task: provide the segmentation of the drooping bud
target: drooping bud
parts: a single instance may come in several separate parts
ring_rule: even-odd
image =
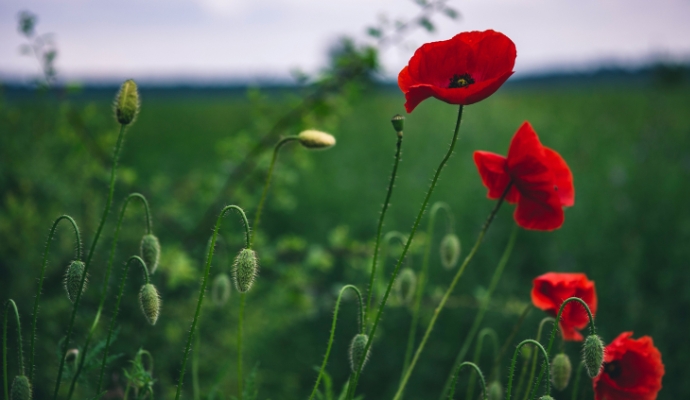
[[[140,305],[143,313],[147,320],[151,325],[155,325],[159,316],[161,303],[159,293],[153,284],[148,283],[143,286],[142,287],[139,294]]]
[[[246,248],[241,250],[235,259],[233,265],[233,277],[236,289],[241,293],[244,293],[251,289],[251,287],[258,273],[258,262],[255,251]]]
[[[231,282],[229,277],[226,273],[221,273],[214,278],[212,285],[212,290],[211,294],[212,302],[217,306],[222,306],[226,304],[229,299],[230,295],[231,287]]]
[[[123,125],[128,125],[134,121],[139,111],[140,105],[138,92],[136,83],[131,79],[126,81],[122,84],[116,97],[114,106],[115,110],[115,115],[118,122]]]
[[[353,373],[356,373],[359,364],[363,358],[362,370],[367,363],[371,350],[371,346],[365,355],[364,350],[368,341],[368,336],[365,334],[358,334],[353,337],[350,346],[350,352],[349,357],[351,369]]]
[[[459,239],[455,234],[450,233],[445,235],[441,242],[440,247],[440,256],[442,265],[447,269],[450,269],[456,266],[461,253],[461,243]]]
[[[552,361],[551,366],[552,370],[551,375],[553,386],[557,391],[562,391],[568,386],[569,380],[571,376],[572,368],[571,362],[568,356],[564,353],[560,353],[555,356]]]
[[[312,149],[326,149],[331,147],[336,144],[336,139],[331,135],[327,133],[315,130],[306,130],[299,133],[298,138],[301,145],[307,148]]]
[[[140,247],[140,251],[141,257],[145,262],[147,267],[150,274],[153,274],[156,270],[158,266],[159,262],[161,249],[159,240],[155,235],[151,234],[147,234],[142,237]]]
[[[85,265],[82,261],[76,260],[70,263],[66,272],[64,279],[64,283],[67,294],[70,301],[74,302],[79,291],[80,285],[83,293],[83,291],[87,285],[88,277],[84,278],[83,286],[81,286],[81,280],[85,269]]]
[[[12,383],[10,398],[12,400],[28,400],[32,399],[32,390],[31,385],[28,378],[24,375],[20,375],[15,377]]]
[[[396,294],[399,300],[403,303],[408,305],[412,303],[414,296],[416,285],[416,276],[413,270],[409,268],[404,268],[400,273],[395,283],[395,288]]]
[[[596,335],[589,335],[586,339],[583,348],[583,362],[590,378],[596,377],[599,373],[603,364],[604,356],[604,345],[600,337]]]
[[[401,114],[396,114],[391,120],[394,129],[398,135],[398,136],[402,136],[403,132],[404,124],[404,116],[400,115]]]
[[[488,399],[491,400],[503,400],[504,392],[503,388],[499,380],[495,380],[491,382],[490,382],[487,388]]]

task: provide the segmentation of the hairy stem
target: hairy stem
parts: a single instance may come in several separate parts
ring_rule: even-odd
[[[577,369],[575,376],[575,380],[573,384],[572,395],[572,400],[577,400],[578,396],[578,392],[582,371],[584,368],[584,363],[580,362]]]
[[[489,336],[491,340],[493,351],[493,358],[494,360],[498,353],[498,337],[496,333],[493,329],[489,328],[484,328],[479,333],[477,338],[477,342],[473,359],[472,363],[476,364],[479,362],[479,358],[483,347],[484,337]],[[472,370],[465,398],[470,399],[474,398],[475,371]]]
[[[507,390],[506,400],[510,400],[511,398],[512,386],[514,375],[515,366],[517,361],[518,356],[522,347],[527,344],[531,344],[535,346],[538,350],[541,350],[543,356],[546,364],[548,365],[549,361],[549,356],[547,352],[544,348],[539,342],[532,339],[526,339],[518,344],[514,352],[512,360],[509,374],[509,378]],[[550,391],[551,387],[550,382],[550,369],[549,367],[548,378],[546,385],[546,395],[550,395]]]
[[[536,350],[532,356],[530,371],[529,376],[527,382],[532,382],[534,379],[538,357]],[[555,319],[550,317],[543,318],[538,327],[538,332],[535,340],[541,343],[541,339],[544,325],[549,322],[554,322],[555,324]],[[530,394],[530,390],[526,390],[523,400],[528,400]],[[518,391],[517,395],[522,388],[518,387]]]
[[[488,394],[486,388],[486,384],[484,376],[479,368],[475,363],[471,362],[464,362],[455,368],[453,374],[454,378],[452,382],[448,396],[448,400],[452,400],[454,394],[458,376],[461,370],[465,366],[469,366],[473,368],[471,380],[472,379],[473,381],[475,373],[478,374],[480,382],[482,387],[483,393],[483,399],[486,400],[488,399]],[[469,396],[467,399],[471,399]]]
[[[23,350],[21,328],[19,313],[15,302],[11,299],[6,301],[3,328],[3,341],[2,345],[3,349],[3,378],[5,398],[9,400],[7,368],[7,319],[10,312],[10,306],[12,306],[15,315],[17,331],[17,351],[19,366],[19,375],[25,375],[23,354]]]
[[[238,332],[237,345],[238,349],[237,368],[238,390],[238,399],[241,400],[243,399],[243,370],[242,372],[243,334],[244,311],[246,300],[246,293],[241,293],[240,298],[240,305],[238,321]]]

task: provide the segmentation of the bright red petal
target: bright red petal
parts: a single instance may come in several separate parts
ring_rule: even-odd
[[[472,77],[476,80],[485,80],[499,77],[512,73],[515,61],[517,55],[515,45],[508,37],[500,33],[493,31],[486,31],[482,38],[474,46],[477,57],[475,71]]]
[[[461,88],[451,88],[436,86],[430,86],[433,91],[433,96],[450,104],[457,104],[468,105],[476,103],[488,97],[498,90],[503,83],[511,76],[513,72],[509,72],[499,77],[483,81],[479,81],[471,85]]]
[[[415,53],[408,63],[409,67],[408,71],[411,77],[419,83],[428,84],[437,87],[447,88],[451,82],[451,78],[455,75],[461,75],[467,73],[471,75],[475,68],[475,55],[472,47],[460,39],[457,34],[454,38],[444,41],[433,42],[422,45]]]
[[[517,177],[528,176],[535,178],[542,174],[547,174],[545,162],[544,148],[532,126],[528,122],[524,122],[514,136],[511,142],[508,153],[508,167],[511,174]]]
[[[561,227],[564,221],[564,215],[559,197],[555,192],[551,192],[536,190],[526,191],[517,186],[520,193],[520,198],[514,214],[515,219],[518,225],[526,229],[550,231]]]
[[[487,197],[491,199],[497,199],[501,197],[510,181],[510,176],[505,172],[506,158],[500,155],[494,153],[482,151],[474,151],[474,160],[483,183],[489,189]],[[510,200],[514,204],[517,200],[517,192],[515,192]]]
[[[554,182],[561,200],[562,206],[566,207],[573,206],[575,196],[572,173],[565,161],[560,155],[560,154],[550,148],[544,147],[545,158],[549,168],[554,173]]]

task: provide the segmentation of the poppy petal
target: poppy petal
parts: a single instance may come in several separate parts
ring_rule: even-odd
[[[474,151],[474,161],[484,184],[489,190],[487,195],[489,199],[497,199],[501,197],[510,181],[510,176],[505,172],[506,158],[500,155],[494,153],[482,151]],[[508,202],[513,203],[517,202],[518,194],[514,189],[510,192],[514,192],[510,199],[506,199]]]
[[[564,215],[559,197],[555,192],[551,192],[536,190],[524,190],[518,186],[518,190],[520,195],[514,215],[517,224],[525,229],[542,230],[550,231],[561,227],[564,221]]]
[[[536,178],[547,173],[545,162],[544,148],[539,139],[536,133],[529,122],[524,122],[520,127],[512,139],[507,156],[509,169],[512,175],[520,177],[529,176]],[[538,179],[543,181],[543,178]]]
[[[517,55],[515,44],[506,36],[493,31],[487,31],[487,34],[482,37],[477,43],[475,49],[477,56],[475,74],[472,76],[477,80],[485,80],[499,77],[504,75],[506,71],[512,71],[514,67],[515,59]],[[494,54],[502,54],[506,56],[497,58]]]
[[[545,158],[548,166],[554,175],[555,182],[562,206],[567,207],[574,205],[574,196],[575,198],[572,172],[560,154],[553,150],[547,147],[544,147]]]
[[[457,36],[449,40],[428,43],[423,45],[418,49],[415,52],[409,63],[409,74],[417,82],[444,88],[448,87],[454,75],[473,74],[475,67],[475,55],[472,47],[463,41],[455,39]]]
[[[500,77],[478,82],[462,88],[451,88],[435,86],[430,86],[433,91],[433,96],[441,100],[451,104],[458,104],[469,105],[480,101],[491,95],[498,90],[514,72],[508,72]]]

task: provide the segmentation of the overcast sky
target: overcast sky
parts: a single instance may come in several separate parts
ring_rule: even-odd
[[[27,9],[39,16],[38,33],[53,32],[59,48],[58,73],[65,80],[119,79],[124,78],[168,80],[211,80],[244,77],[288,77],[288,71],[294,68],[313,71],[324,65],[327,47],[340,35],[349,35],[365,40],[365,28],[376,22],[378,16],[384,14],[391,18],[410,19],[420,8],[409,0],[1,0],[0,5],[0,76],[25,79],[38,73],[37,61],[18,53],[23,40],[17,30],[17,14]],[[583,69],[604,65],[640,65],[654,56],[680,60],[690,60],[690,0],[451,0],[447,3],[462,14],[457,22],[438,15],[438,29],[433,35],[420,30],[410,35],[406,44],[388,49],[383,55],[386,76],[394,77],[407,62],[415,47],[425,42],[446,39],[461,31],[493,29],[503,32],[515,42],[518,50],[516,68],[517,74],[556,69]]]

